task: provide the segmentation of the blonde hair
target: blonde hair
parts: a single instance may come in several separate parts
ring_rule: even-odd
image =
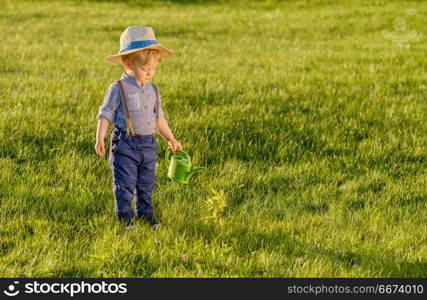
[[[123,63],[125,59],[129,60],[131,63],[141,67],[148,63],[151,59],[155,59],[159,64],[162,59],[161,53],[162,52],[156,49],[143,49],[139,51],[138,51],[122,56]]]

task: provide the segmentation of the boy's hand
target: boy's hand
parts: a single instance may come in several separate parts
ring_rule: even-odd
[[[174,139],[173,139],[169,141],[168,140],[168,144],[171,149],[172,149],[174,155],[175,153],[176,155],[176,150],[182,150],[182,146],[180,142],[178,140]]]
[[[105,152],[105,150],[104,139],[98,139],[97,138],[95,147],[96,153],[100,156],[104,156]]]

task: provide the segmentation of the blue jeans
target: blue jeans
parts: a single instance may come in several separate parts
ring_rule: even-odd
[[[128,222],[133,218],[144,218],[149,221],[153,221],[152,192],[156,184],[155,178],[156,155],[158,144],[155,137],[151,135],[144,135],[126,136],[126,132],[115,126],[111,133],[109,157],[109,162],[112,173],[115,208],[115,215],[120,220]],[[134,196],[136,189],[136,216],[132,209],[132,201]]]

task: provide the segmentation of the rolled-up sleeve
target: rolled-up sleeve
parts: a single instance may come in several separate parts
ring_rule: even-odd
[[[102,106],[100,106],[99,111],[97,118],[103,118],[107,119],[110,123],[110,124],[114,123],[114,116],[116,111],[119,106],[120,102],[120,96],[118,86],[116,82],[115,82],[111,84],[109,88],[106,92],[104,97],[104,101]]]

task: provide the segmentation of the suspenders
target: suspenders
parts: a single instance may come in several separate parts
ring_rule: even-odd
[[[124,107],[126,119],[126,134],[128,137],[130,132],[133,137],[135,135],[133,126],[129,110],[126,93],[125,93],[122,81],[120,80],[116,81],[118,82],[120,93],[122,103]]]
[[[156,110],[155,131],[153,135],[159,134],[159,123],[158,125],[159,119],[159,95],[157,87],[155,84],[152,84],[154,88],[156,96],[155,109]]]
[[[133,137],[135,134],[131,117],[128,105],[127,97],[124,88],[122,81],[123,80],[118,80],[117,82],[119,86],[120,95],[122,103],[124,107],[126,119],[126,134],[128,137],[130,133]],[[153,135],[154,136],[159,133],[158,123],[159,119],[159,96],[157,88],[155,84],[151,84],[154,88],[156,96],[155,108],[156,114],[156,122],[155,131]]]

